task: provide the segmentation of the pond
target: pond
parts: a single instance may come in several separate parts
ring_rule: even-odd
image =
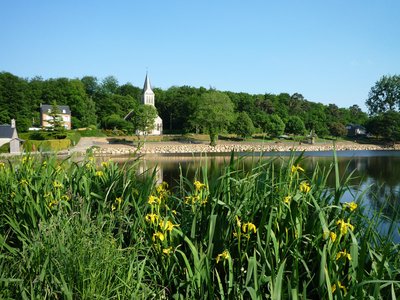
[[[342,202],[353,201],[355,196],[362,195],[364,205],[369,208],[368,217],[372,216],[374,211],[381,211],[386,218],[395,221],[399,229],[400,215],[396,212],[400,212],[400,151],[342,151],[337,152],[340,174],[345,176],[354,172],[349,184],[349,191],[344,194]],[[230,161],[230,153],[223,155],[219,154],[195,155],[168,155],[146,156],[142,159],[140,166],[141,171],[157,167],[157,181],[167,181],[171,187],[176,185],[181,172],[186,178],[193,179],[196,171],[201,167],[207,166],[209,176],[216,178],[221,174],[224,164]],[[310,175],[316,166],[328,168],[333,161],[333,154],[330,150],[322,152],[305,152],[302,166]],[[243,157],[243,168],[250,168],[255,161],[261,158],[267,160],[275,157],[274,163],[278,166],[282,163],[282,159],[286,159],[292,154],[288,152],[270,153],[257,154],[239,153],[235,155]],[[381,233],[387,232],[390,222],[382,218]],[[396,242],[400,242],[400,234],[397,228],[393,237]],[[328,187],[334,187],[334,173],[328,180]]]

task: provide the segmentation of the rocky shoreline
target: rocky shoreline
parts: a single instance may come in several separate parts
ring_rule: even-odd
[[[381,145],[365,144],[361,144],[350,142],[339,142],[334,145],[333,143],[302,144],[288,143],[233,143],[221,143],[214,147],[206,144],[187,144],[168,142],[159,142],[157,143],[147,143],[143,146],[139,148],[134,146],[120,145],[111,145],[95,147],[93,149],[93,154],[97,156],[133,155],[164,154],[188,154],[211,153],[228,153],[233,151],[238,152],[276,152],[299,151],[332,151],[334,148],[339,151],[375,150],[400,150],[400,147],[390,147]]]

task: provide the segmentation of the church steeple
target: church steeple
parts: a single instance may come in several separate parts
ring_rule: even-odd
[[[154,106],[155,95],[151,88],[150,80],[147,71],[146,74],[143,90],[142,101],[143,104],[152,105]]]
[[[147,71],[146,74],[144,85],[143,92],[146,92],[148,90],[152,91],[149,77]]]

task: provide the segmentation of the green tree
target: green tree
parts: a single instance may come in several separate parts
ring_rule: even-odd
[[[286,123],[285,132],[290,134],[301,135],[305,133],[305,126],[303,121],[297,116],[291,116]]]
[[[117,129],[122,130],[128,132],[132,132],[133,130],[133,126],[132,122],[130,122],[120,117],[120,116],[116,114],[112,114],[110,115],[105,117],[102,121],[102,127],[106,129]]]
[[[387,111],[387,112],[379,114],[370,118],[366,125],[366,129],[371,133],[378,136],[382,137],[390,142],[394,143],[400,140],[400,113],[393,111]]]
[[[116,94],[119,87],[118,80],[113,76],[106,76],[108,77],[104,78],[101,84],[100,88],[103,93],[110,94]]]
[[[307,110],[307,114],[306,114],[304,119],[305,125],[308,131],[314,130],[315,133],[319,136],[325,136],[329,134],[329,132],[327,124],[327,116],[325,112],[325,107],[322,103],[318,103],[308,102],[309,106]]]
[[[82,127],[87,127],[90,125],[96,125],[97,123],[96,109],[95,104],[92,98],[87,95],[84,84],[78,79],[74,79],[68,81],[66,85],[66,90],[64,91],[66,98],[66,104],[70,106],[72,116],[73,116],[79,119]],[[78,127],[76,126],[72,123],[74,127]]]
[[[271,114],[273,115],[267,115],[263,126],[264,131],[272,137],[276,137],[283,134],[285,129],[285,125],[280,116],[276,114]]]
[[[51,119],[47,121],[51,126],[50,128],[49,126],[49,130],[54,131],[55,135],[57,135],[63,133],[65,130],[64,124],[59,107],[55,101],[53,101],[51,110],[49,114],[49,115],[51,118]]]
[[[135,100],[139,102],[140,102],[142,92],[140,88],[138,87],[136,87],[129,83],[127,83],[119,87],[117,91],[118,93],[119,94],[123,96],[130,96]]]
[[[94,97],[97,92],[98,92],[100,88],[97,78],[92,76],[83,76],[80,81],[83,83],[86,93],[89,97]]]
[[[133,114],[131,118],[132,123],[133,125],[133,129],[136,131],[137,135],[141,135],[140,134],[144,135],[144,136],[146,140],[146,137],[149,133],[151,131],[155,128],[155,120],[157,116],[157,112],[156,108],[150,105],[139,105],[136,110]]]
[[[378,81],[375,84],[371,89],[369,93],[368,99],[366,100],[366,104],[368,108],[371,115],[382,113],[388,111],[400,111],[400,75],[394,75],[392,76],[384,76]]]
[[[95,103],[92,99],[93,98],[88,98],[84,103],[83,109],[84,109],[83,113],[81,115],[81,126],[83,127],[87,127],[91,125],[97,125],[97,119]]]
[[[348,110],[344,109],[345,108],[340,108],[335,104],[327,104],[329,105],[325,107],[325,112],[326,118],[325,123],[328,124],[335,122],[338,122],[343,124],[347,123],[348,115]]]
[[[349,111],[348,115],[349,115],[347,122],[348,123],[358,124],[363,125],[367,122],[368,118],[368,117],[367,113],[363,112],[359,106],[357,105],[353,105],[349,107],[348,111]]]
[[[233,129],[234,131],[238,136],[243,138],[250,137],[254,134],[255,130],[252,120],[246,112],[239,112],[237,116],[235,121],[233,125]]]
[[[160,117],[163,119],[164,129],[172,131],[184,132],[188,132],[193,129],[192,116],[195,110],[201,94],[205,93],[207,90],[203,88],[196,88],[188,86],[184,86],[178,87],[174,86],[165,91],[158,88],[154,88],[155,98],[156,99],[155,104],[158,110]]]
[[[202,128],[209,134],[210,138],[210,145],[215,146],[218,138],[218,134],[227,128],[234,118],[234,106],[232,102],[229,97],[225,94],[220,92],[214,91],[210,91],[203,94],[200,98],[193,116],[193,121],[194,125]]]
[[[347,134],[347,130],[345,126],[342,123],[338,122],[331,122],[329,125],[329,130],[331,135],[337,137],[344,136]]]
[[[16,124],[19,131],[26,131],[31,126],[32,122],[32,108],[30,104],[27,96],[28,86],[27,81],[12,74],[7,72],[0,72],[0,124],[5,123],[9,123],[12,118],[16,119]]]

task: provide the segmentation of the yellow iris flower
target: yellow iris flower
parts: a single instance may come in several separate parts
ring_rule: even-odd
[[[221,259],[228,260],[230,256],[229,252],[227,251],[229,250],[225,250],[220,254],[218,254],[216,258],[216,261],[218,264]]]
[[[145,220],[150,223],[154,224],[159,218],[159,216],[158,215],[153,213],[154,214],[148,214],[145,216]]]
[[[336,224],[339,226],[340,231],[342,235],[345,235],[347,233],[348,229],[352,230],[352,231],[354,230],[354,226],[348,222],[346,222],[342,219],[340,220],[338,220]]]
[[[164,234],[160,232],[156,232],[157,233],[154,233],[152,238],[153,240],[154,243],[158,238],[160,241],[164,241],[165,237],[165,235]]]
[[[330,232],[330,235],[329,233],[331,241],[334,242],[335,242],[335,241],[337,237],[336,233],[334,232]]]
[[[301,183],[299,187],[300,191],[306,193],[308,193],[311,189],[310,185],[306,182],[305,181]]]
[[[353,202],[348,202],[350,203],[344,203],[343,207],[346,208],[347,208],[351,211],[354,211],[358,207],[357,203]]]
[[[160,204],[161,202],[161,201],[158,197],[151,195],[150,195],[148,199],[148,203],[151,205],[156,204],[154,203]]]
[[[195,181],[194,184],[196,191],[200,191],[201,189],[206,188],[206,185],[202,183],[199,181]]]
[[[169,256],[171,251],[172,251],[172,249],[174,248],[171,247],[163,249],[163,254],[165,254]]]
[[[252,230],[255,234],[257,229],[256,227],[253,223],[249,222],[242,224],[242,230],[244,233],[249,232],[249,234]]]
[[[160,227],[164,230],[168,231],[172,231],[174,227],[180,226],[176,224],[174,224],[170,221],[169,220],[167,221],[163,221],[160,223]]]
[[[342,288],[345,294],[347,293],[347,290],[345,286],[340,283],[342,282],[338,281],[338,286],[341,290]],[[333,284],[331,288],[333,294],[335,292],[337,288],[336,285],[337,284]]]
[[[299,165],[293,165],[291,168],[291,172],[294,173],[300,172],[298,171],[304,172],[304,169]]]
[[[350,262],[352,259],[350,253],[349,254],[345,248],[343,251],[338,252],[336,256],[336,260],[338,260],[342,257],[347,258]]]

